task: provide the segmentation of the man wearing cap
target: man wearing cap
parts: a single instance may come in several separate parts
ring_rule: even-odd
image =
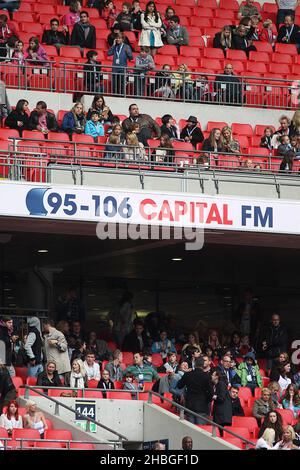
[[[218,75],[214,83],[215,87],[215,91],[217,94],[217,101],[226,105],[231,104],[242,104],[242,86],[239,78],[235,76],[232,64],[228,63],[230,64],[226,64],[223,75]]]
[[[186,126],[182,129],[180,136],[180,138],[187,142],[193,143],[192,144],[195,149],[196,149],[198,143],[201,143],[204,139],[204,137],[200,127],[197,127],[198,121],[196,117],[194,116],[189,116]]]

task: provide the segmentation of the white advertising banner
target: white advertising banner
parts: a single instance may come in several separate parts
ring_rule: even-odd
[[[286,200],[273,200],[234,196],[214,196],[199,194],[194,194],[138,191],[107,188],[53,186],[46,184],[0,182],[0,216],[23,217],[75,221],[171,226],[262,232],[296,234],[300,234],[300,201]]]

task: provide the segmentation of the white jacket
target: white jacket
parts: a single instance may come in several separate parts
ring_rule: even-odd
[[[163,43],[161,37],[161,33],[160,29],[162,28],[162,21],[160,15],[159,16],[158,22],[156,22],[154,16],[152,19],[149,15],[146,23],[145,18],[145,13],[141,13],[141,18],[142,30],[139,41],[139,46],[145,46],[150,47],[150,35],[152,30],[154,34],[154,47],[162,47]]]

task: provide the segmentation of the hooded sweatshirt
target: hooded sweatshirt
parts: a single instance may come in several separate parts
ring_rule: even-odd
[[[244,362],[239,365],[238,370],[237,372],[241,380],[241,386],[247,386],[247,384],[256,380],[257,384],[257,386],[261,388],[263,386],[259,368],[256,361],[254,352],[250,352],[246,354],[244,358]],[[246,363],[247,358],[252,358],[253,362],[252,366],[250,366]],[[251,376],[252,380],[249,380]]]
[[[42,343],[41,329],[40,320],[36,317],[30,317],[28,320],[28,334],[26,342],[24,347],[29,360],[35,359],[36,364],[41,364],[42,360],[42,347],[43,341]]]

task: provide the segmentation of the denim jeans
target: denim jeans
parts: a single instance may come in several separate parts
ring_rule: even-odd
[[[44,369],[42,364],[40,364],[33,366],[29,365],[28,368],[28,377],[37,377]]]

